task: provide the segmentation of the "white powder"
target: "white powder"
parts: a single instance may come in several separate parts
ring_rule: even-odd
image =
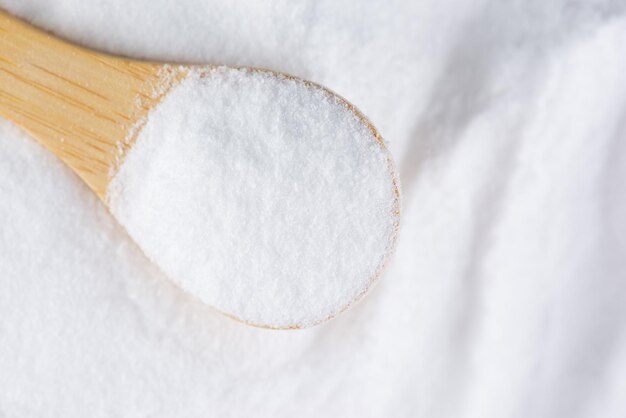
[[[82,44],[152,60],[258,66],[284,71],[330,86],[355,103],[376,123],[396,159],[403,190],[402,230],[388,271],[362,302],[330,321],[302,330],[278,331],[246,326],[187,296],[149,261],[96,197],[70,169],[18,129],[0,120],[0,418],[212,417],[397,418],[623,418],[626,414],[626,192],[626,53],[626,18],[623,0],[536,0],[514,1],[476,0],[272,0],[265,2],[246,0],[0,0],[2,7]]]
[[[151,112],[136,141],[109,185],[108,200],[112,212],[143,250],[162,270],[184,289],[223,312],[255,325],[283,328],[308,326],[333,316],[360,297],[378,277],[395,241],[399,212],[399,196],[391,160],[381,140],[347,104],[329,92],[305,82],[266,72],[221,67],[207,72],[195,70]]]

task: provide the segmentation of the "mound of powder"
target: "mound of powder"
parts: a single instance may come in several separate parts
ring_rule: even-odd
[[[194,71],[153,110],[108,188],[108,202],[112,212],[152,261],[186,291],[227,314],[256,325],[281,328],[310,326],[335,315],[360,297],[378,277],[394,243],[398,223],[399,197],[391,160],[381,140],[347,103],[329,92],[305,82],[267,72],[219,67],[209,71]]]

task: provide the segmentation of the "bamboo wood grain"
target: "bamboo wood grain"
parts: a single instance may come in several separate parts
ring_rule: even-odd
[[[68,165],[104,200],[111,171],[129,146],[127,139],[132,130],[158,102],[169,86],[185,76],[182,68],[146,62],[139,62],[98,53],[67,43],[0,11],[0,115],[21,126]]]

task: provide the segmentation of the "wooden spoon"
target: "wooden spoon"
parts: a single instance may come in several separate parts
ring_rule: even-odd
[[[0,11],[0,114],[21,126],[74,170],[106,204],[106,194],[112,175],[130,148],[148,114],[168,92],[188,75],[192,67],[135,61],[103,54],[69,44]],[[326,88],[307,81],[302,81],[310,86],[324,90],[348,106],[384,147],[382,139],[371,123],[351,104]],[[393,164],[389,156],[389,173],[393,184],[396,227],[399,214],[399,192]],[[265,70],[251,69],[282,77],[294,77]],[[395,229],[391,240],[395,243]]]

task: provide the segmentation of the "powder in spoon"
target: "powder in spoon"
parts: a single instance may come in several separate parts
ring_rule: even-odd
[[[281,328],[310,326],[338,313],[360,297],[378,277],[394,243],[398,223],[399,197],[391,159],[383,144],[364,119],[342,99],[312,84],[264,71],[218,68],[208,71],[194,71],[154,109],[108,187],[109,208],[152,261],[185,290],[227,314],[256,325]]]

